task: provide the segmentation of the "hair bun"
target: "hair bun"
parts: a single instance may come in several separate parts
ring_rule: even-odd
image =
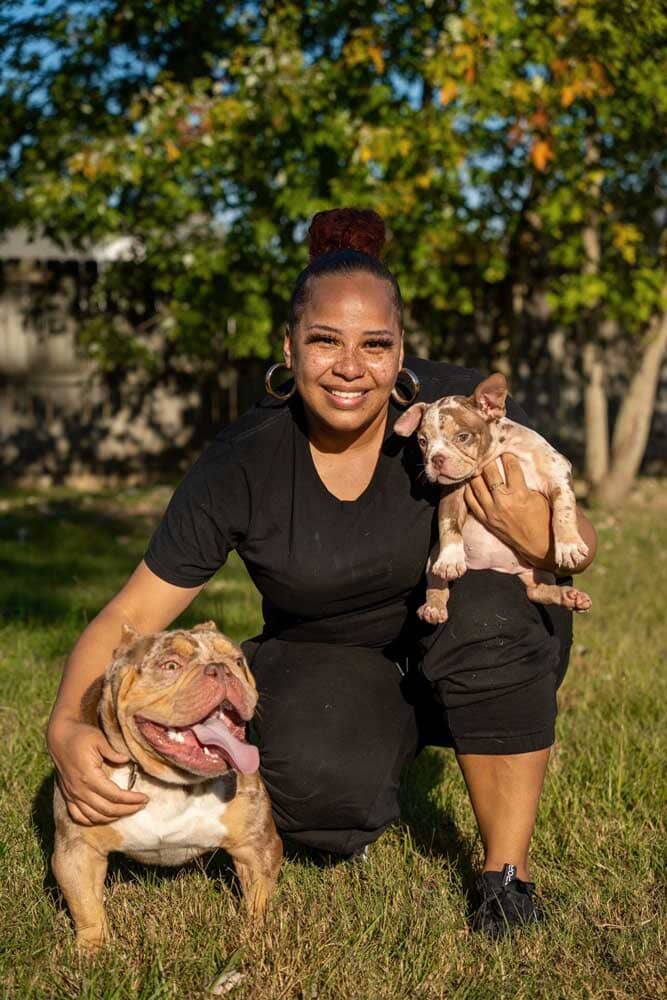
[[[311,262],[322,255],[341,250],[353,250],[363,252],[374,258],[378,258],[385,242],[385,225],[380,215],[376,211],[351,208],[339,208],[316,213],[311,222],[308,232],[309,253]]]

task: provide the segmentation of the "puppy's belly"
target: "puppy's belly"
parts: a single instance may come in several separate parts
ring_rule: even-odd
[[[488,569],[510,574],[518,574],[530,568],[528,564],[521,561],[517,553],[495,536],[469,513],[464,524],[462,533],[467,565],[468,569],[479,570]]]
[[[144,808],[111,824],[123,840],[117,850],[143,862],[161,865],[174,865],[181,864],[221,845],[228,832],[222,820],[227,807],[225,786],[222,780],[212,782],[206,786],[192,789],[185,786],[168,786],[154,781],[146,774],[138,774],[133,790],[148,795],[149,801]],[[109,777],[121,788],[127,789],[131,769],[124,767],[113,770]]]

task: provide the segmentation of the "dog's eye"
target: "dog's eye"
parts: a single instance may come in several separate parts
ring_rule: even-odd
[[[418,435],[418,439],[417,439],[420,446],[421,447],[426,447],[427,443],[427,438],[423,435]]]
[[[470,439],[471,434],[467,432],[462,432],[456,436],[455,440],[459,443],[464,443]]]
[[[239,656],[236,660],[236,665],[241,668],[245,668],[245,660],[243,656]]]
[[[170,660],[165,662],[166,663],[161,664],[161,669],[168,671],[173,671],[181,669],[181,664],[174,660]]]

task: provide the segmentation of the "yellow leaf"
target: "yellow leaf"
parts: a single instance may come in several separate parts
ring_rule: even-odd
[[[377,46],[373,45],[368,47],[368,55],[373,63],[375,69],[378,74],[384,74],[385,64],[381,49]]]
[[[555,156],[549,142],[544,140],[540,140],[531,147],[530,156],[532,161],[536,169],[541,172],[545,171],[549,162]]]
[[[447,105],[453,101],[457,94],[458,88],[457,83],[453,80],[447,80],[440,89],[440,99],[443,106]]]
[[[167,158],[169,162],[171,162],[179,158],[181,154],[178,148],[172,140],[168,139],[165,144],[165,146],[167,153]]]
[[[568,108],[574,101],[578,95],[578,91],[579,89],[576,84],[567,84],[561,92],[561,104],[563,108]]]

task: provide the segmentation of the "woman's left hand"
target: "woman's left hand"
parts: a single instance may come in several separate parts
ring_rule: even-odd
[[[518,459],[512,454],[508,453],[501,456],[506,482],[501,486],[496,485],[501,477],[495,460],[482,470],[482,474],[473,478],[465,488],[465,500],[469,510],[478,520],[502,541],[525,557],[530,564],[538,566],[548,564],[552,546],[550,505],[546,497],[540,493],[528,488]]]

